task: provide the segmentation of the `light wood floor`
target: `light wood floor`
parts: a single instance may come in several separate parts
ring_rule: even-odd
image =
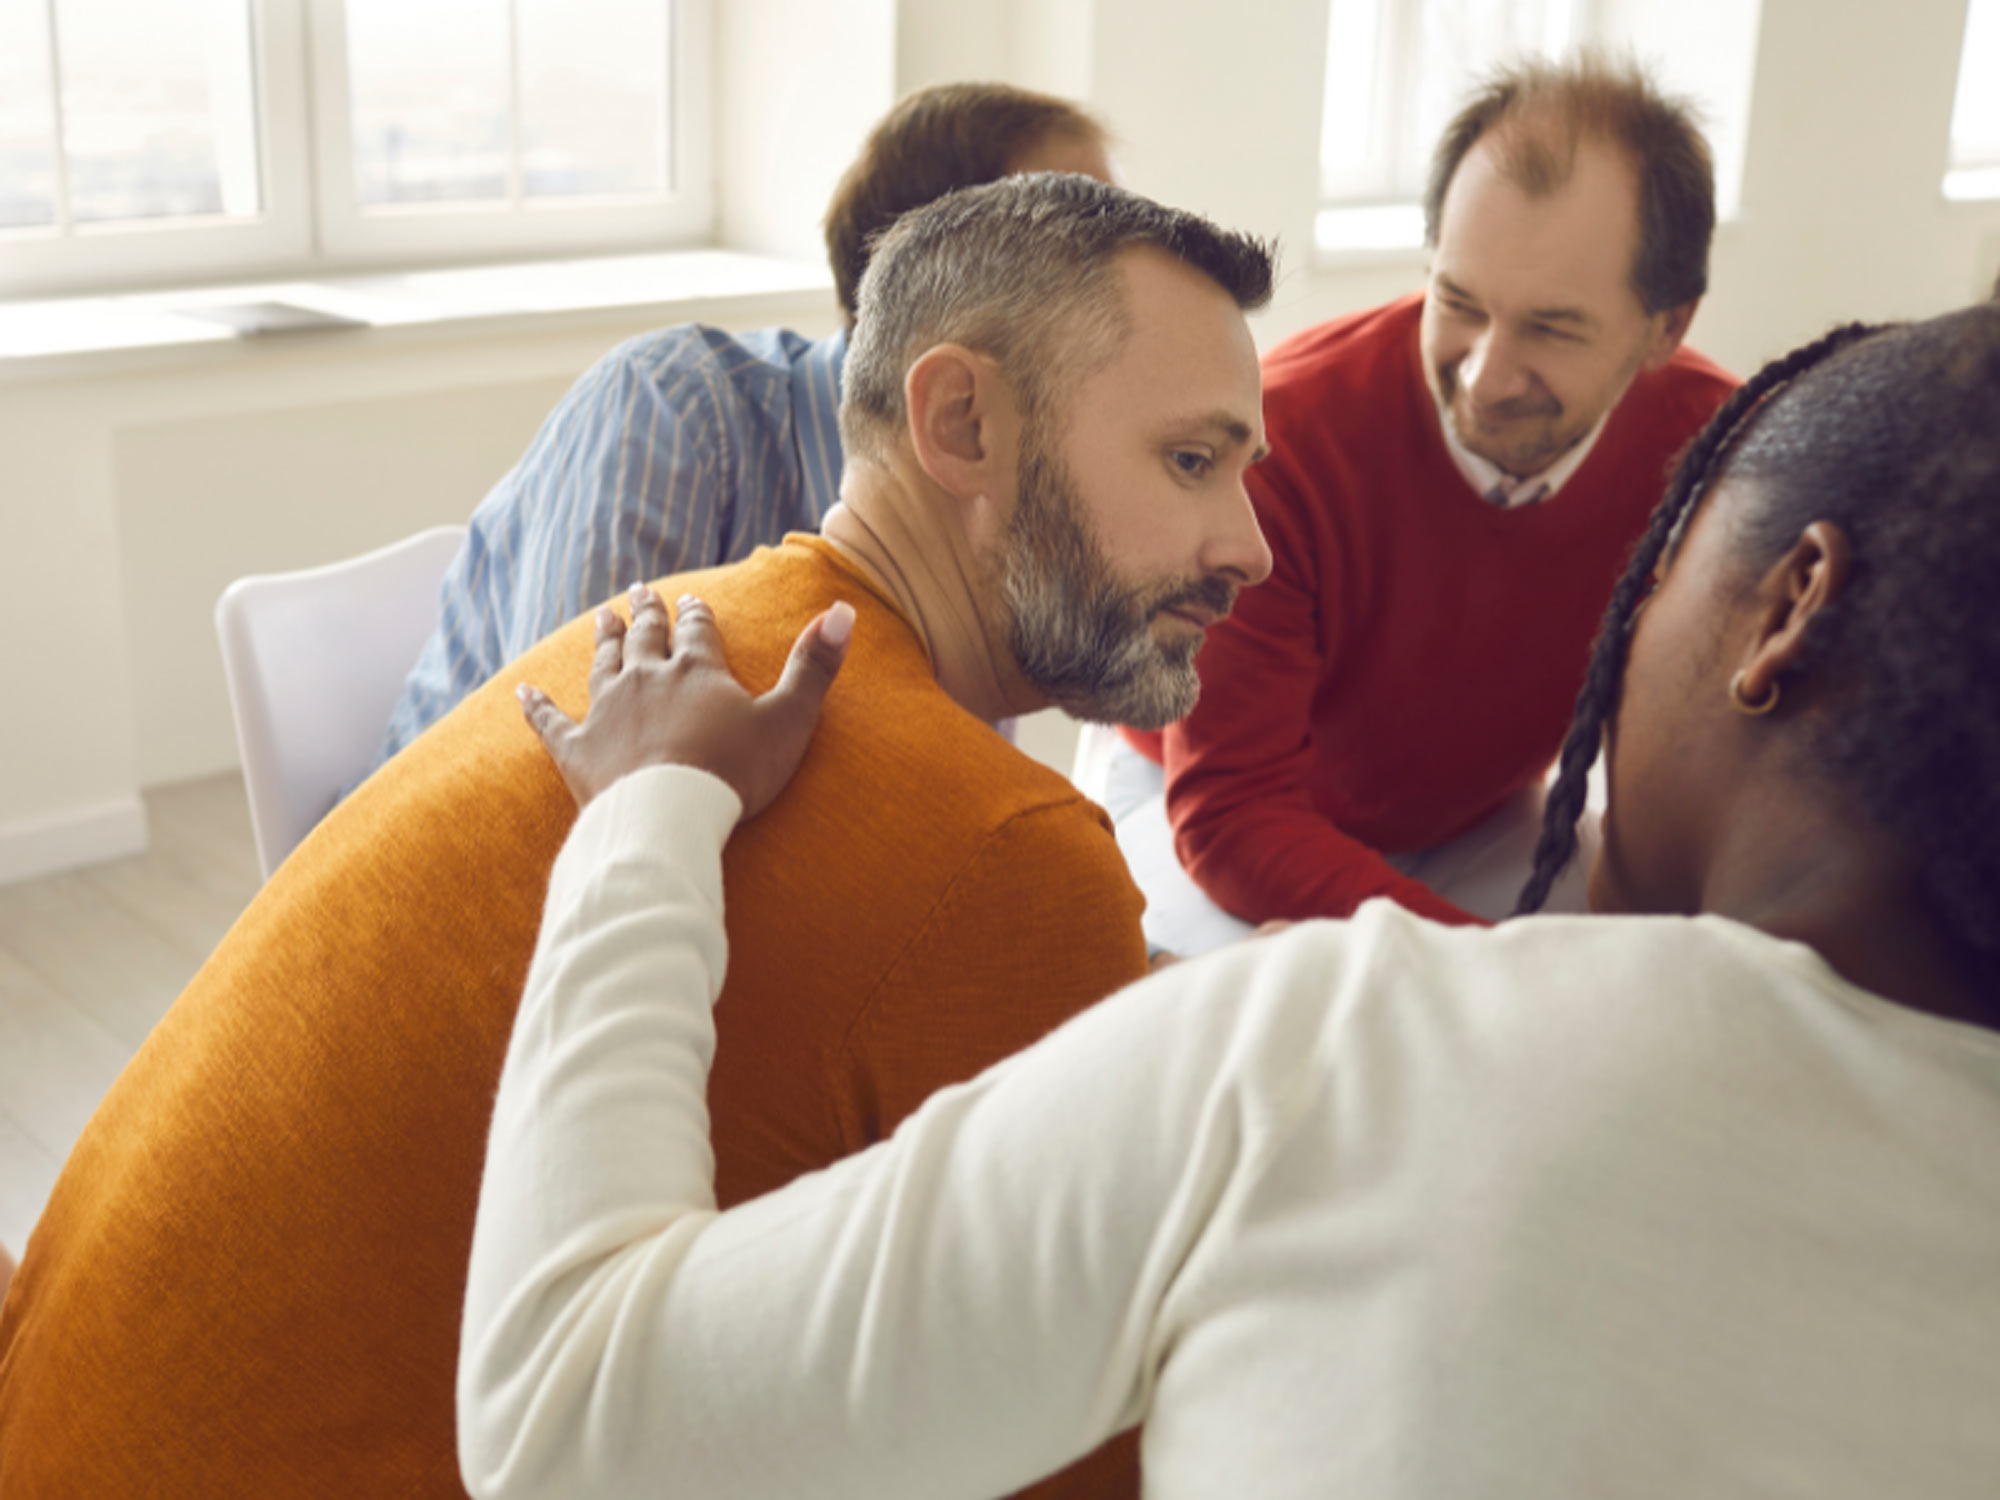
[[[18,1254],[75,1139],[116,1076],[261,884],[240,776],[231,773],[146,792],[151,848],[139,857],[0,888],[0,1241]]]

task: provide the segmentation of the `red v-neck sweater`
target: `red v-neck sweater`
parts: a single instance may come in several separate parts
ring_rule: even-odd
[[[1232,617],[1214,628],[1198,658],[1202,689],[1196,710],[1162,736],[1131,737],[1166,766],[1168,808],[1182,862],[1220,906],[1248,920],[1347,915],[1366,899],[1385,894],[1427,917],[1473,920],[1382,858],[1451,841],[1548,768],[1570,720],[1593,636],[1624,560],[1662,493],[1673,458],[1735,386],[1733,378],[1691,350],[1635,380],[1577,473],[1547,502],[1509,511],[1484,502],[1451,462],[1418,357],[1419,295],[1309,329],[1276,348],[1263,363],[1270,456],[1250,474],[1249,488],[1276,561],[1270,581],[1244,592]]]

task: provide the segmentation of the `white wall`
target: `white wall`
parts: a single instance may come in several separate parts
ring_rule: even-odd
[[[165,362],[129,359],[70,367],[30,381],[0,377],[0,626],[7,727],[0,735],[0,880],[26,871],[9,858],[102,855],[132,841],[138,787],[231,766],[235,755],[208,615],[228,577],[346,555],[438,520],[461,519],[526,442],[542,412],[592,357],[648,321],[634,312],[444,331],[389,330],[335,341],[221,347]],[[1328,267],[1309,262],[1325,0],[786,0],[716,0],[718,210],[723,237],[737,247],[815,257],[824,196],[867,125],[901,91],[951,77],[997,77],[1086,97],[1112,123],[1131,185],[1284,242],[1280,290],[1257,326],[1262,341],[1421,284],[1422,258],[1410,254]],[[1843,318],[1926,314],[1983,295],[2000,266],[2000,204],[1945,204],[1938,195],[1965,0],[1765,0],[1741,219],[1722,230],[1694,342],[1740,373]],[[770,297],[709,314],[749,326],[780,320],[820,332],[833,321],[826,298]]]
[[[715,0],[715,137],[717,228],[721,242],[733,248],[815,261],[825,256],[819,226],[821,210],[868,128],[896,99],[897,6],[892,0]]]

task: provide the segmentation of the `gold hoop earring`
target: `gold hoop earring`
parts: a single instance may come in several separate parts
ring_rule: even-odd
[[[1743,686],[1747,671],[1739,671],[1731,680],[1728,691],[1733,706],[1741,713],[1747,716],[1761,716],[1769,713],[1778,705],[1780,694],[1780,685],[1776,678],[1772,680],[1764,697],[1753,702],[1744,697]]]

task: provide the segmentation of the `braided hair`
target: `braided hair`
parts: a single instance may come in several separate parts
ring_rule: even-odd
[[[1563,750],[1533,868],[1516,911],[1536,911],[1574,850],[1587,775],[1618,698],[1633,619],[1648,578],[1703,494],[1722,474],[1749,482],[1730,543],[1748,577],[1762,576],[1816,519],[1839,525],[1854,547],[1854,575],[1838,603],[1812,620],[1794,670],[1820,676],[1829,708],[1807,727],[1806,766],[1851,790],[1871,820],[1913,852],[1932,913],[1992,976],[2000,966],[2000,618],[1984,604],[2000,557],[2000,306],[1984,304],[1926,322],[1883,329],[1846,326],[1766,367],[1732,397],[1690,446],[1609,604]]]
[[[1576,826],[1584,807],[1589,772],[1599,752],[1604,730],[1616,709],[1635,615],[1667,546],[1710,483],[1717,461],[1767,396],[1837,350],[1875,331],[1864,325],[1852,323],[1765,366],[1730,396],[1684,451],[1667,490],[1615,586],[1593,646],[1571,725],[1560,751],[1558,777],[1545,799],[1544,822],[1529,878],[1518,899],[1515,915],[1533,914],[1542,907],[1554,883],[1577,851]]]

